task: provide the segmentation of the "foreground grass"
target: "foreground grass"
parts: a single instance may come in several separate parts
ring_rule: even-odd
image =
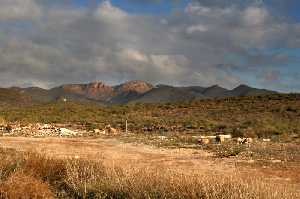
[[[193,174],[185,175],[154,165],[150,167],[140,169],[132,168],[128,170],[121,167],[105,167],[102,161],[93,162],[86,160],[71,159],[67,160],[47,158],[41,155],[30,153],[19,153],[12,150],[0,149],[0,198],[89,198],[204,198],[237,198],[300,198],[299,190],[290,185],[282,185],[269,182],[253,174],[253,177],[245,177],[239,174],[226,175],[222,176],[211,174]]]

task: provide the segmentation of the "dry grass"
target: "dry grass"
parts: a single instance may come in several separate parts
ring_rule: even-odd
[[[92,169],[84,170],[82,166],[76,165],[69,165],[71,173],[68,176],[68,183],[72,185],[76,189],[76,193],[83,198],[92,196],[102,198],[196,198],[205,198],[209,199],[222,198],[230,198],[234,199],[245,198],[296,198],[300,196],[292,187],[273,185],[261,179],[248,178],[244,179],[237,175],[229,176],[214,176],[213,174],[199,175],[184,175],[161,168],[157,169],[146,168],[142,170],[123,170],[119,168],[106,169],[104,173],[99,174]],[[91,181],[91,176],[93,176]]]
[[[19,199],[40,199],[42,198],[47,199],[54,198],[54,196],[50,189],[48,184],[47,183],[40,180],[31,176],[25,174],[20,171],[18,171],[11,174],[8,179],[1,184],[0,185],[0,198]]]
[[[230,198],[234,199],[243,198],[299,198],[300,194],[296,187],[285,185],[274,184],[257,177],[245,178],[238,174],[220,176],[212,174],[192,174],[186,175],[157,166],[139,169],[135,168],[125,169],[121,166],[106,168],[101,160],[97,161],[75,160],[77,159],[62,160],[52,159],[36,154],[21,154],[13,151],[1,150],[0,158],[5,161],[1,161],[0,173],[2,173],[0,180],[0,198],[52,198],[53,196],[57,198],[208,198]]]

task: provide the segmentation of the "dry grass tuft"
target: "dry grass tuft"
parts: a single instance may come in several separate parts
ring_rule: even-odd
[[[49,199],[54,198],[54,197],[50,189],[48,184],[42,181],[31,176],[25,174],[19,171],[20,172],[16,172],[9,176],[9,178],[1,184],[0,185],[0,198],[17,199]]]
[[[164,168],[156,169],[150,168],[125,170],[121,168],[106,168],[102,166],[99,167],[97,163],[79,161],[71,162],[68,165],[67,183],[76,191],[76,195],[85,198],[93,197],[104,198],[192,198],[214,199],[217,198],[235,199],[262,198],[270,199],[283,198],[298,198],[300,194],[292,187],[280,185],[274,185],[260,178],[243,178],[239,175],[227,176],[216,176],[212,174],[205,174],[201,175],[197,174],[186,175],[177,173]]]
[[[4,161],[0,161],[2,165],[7,165],[0,167],[0,173],[5,173],[4,177],[0,178],[0,198],[51,198],[55,197],[60,198],[149,198],[157,199],[170,198],[186,199],[184,198],[221,199],[239,199],[264,198],[268,199],[295,198],[300,198],[300,192],[294,186],[290,185],[274,184],[256,176],[250,177],[244,177],[239,174],[226,175],[202,174],[181,174],[175,171],[168,170],[167,168],[153,166],[144,168],[136,168],[124,169],[121,164],[120,167],[105,167],[102,161],[91,161],[74,159],[66,160],[59,160],[36,154],[21,154],[3,150],[1,155]],[[13,165],[13,169],[7,169]]]

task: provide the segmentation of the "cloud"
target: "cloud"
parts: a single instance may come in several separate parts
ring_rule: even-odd
[[[1,0],[0,7],[0,21],[11,20],[18,20],[35,19],[41,16],[42,12],[40,7],[38,6],[34,0]]]
[[[246,25],[254,26],[258,26],[263,25],[268,17],[269,14],[267,10],[263,8],[255,7],[248,7],[244,12],[243,19]]]
[[[134,49],[123,49],[120,53],[119,55],[121,60],[126,60],[126,59],[135,61],[144,62],[148,62],[148,57],[146,55],[139,51]]]
[[[95,12],[95,17],[101,20],[116,21],[120,21],[127,17],[127,13],[124,11],[118,8],[113,6],[110,2],[111,1],[105,0],[106,1],[102,2],[100,6],[99,6]]]
[[[262,79],[275,79],[275,73],[266,73],[264,77],[260,76],[261,71],[280,71],[288,70],[288,66],[292,63],[300,63],[298,59],[286,53],[274,51],[274,49],[281,49],[300,48],[300,24],[275,15],[273,11],[274,7],[263,4],[253,4],[253,1],[234,1],[202,0],[189,3],[178,11],[161,15],[137,13],[131,13],[106,1],[88,7],[76,6],[72,1],[10,0],[2,0],[0,4],[0,22],[2,34],[0,38],[0,82],[2,86],[20,85],[18,86],[32,85],[50,87],[69,82],[87,82],[97,80],[102,80],[114,84],[133,79],[141,79],[155,83],[166,83],[180,85],[195,85],[208,86],[216,84],[231,88],[241,83],[248,83],[258,86],[264,86]],[[269,88],[279,86],[275,80],[272,85],[268,84]],[[280,72],[281,79],[287,78],[284,72]],[[22,12],[7,12],[6,10],[22,10]],[[250,82],[246,77],[252,77]],[[296,80],[291,80],[291,85]]]
[[[208,27],[205,26],[201,24],[197,24],[199,25],[193,25],[188,27],[186,31],[188,34],[192,34],[196,32],[204,32],[208,31]]]

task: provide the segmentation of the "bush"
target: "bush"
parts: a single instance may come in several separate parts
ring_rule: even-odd
[[[12,174],[11,174],[9,178],[1,184],[0,185],[0,198],[4,198],[13,199],[13,198],[20,199],[39,199],[43,198],[47,199],[54,198],[54,196],[51,191],[48,184],[31,176],[25,174],[21,172],[16,172]]]
[[[22,164],[20,164],[11,172],[7,178],[0,183],[0,198],[18,198],[22,199],[33,198],[54,198],[54,192],[56,196],[62,198],[159,198],[196,198],[210,199],[217,198],[235,199],[262,198],[299,198],[300,194],[293,186],[274,185],[252,174],[252,177],[245,177],[233,174],[229,175],[199,174],[188,173],[182,174],[163,167],[132,168],[126,169],[119,167],[105,167],[102,161],[72,160],[59,160],[51,158],[46,158],[40,155],[34,154],[17,155],[10,152],[3,151],[2,156],[10,156],[6,159],[16,163],[21,159]],[[237,148],[232,152],[236,154],[239,149]],[[59,181],[61,186],[56,186]]]

